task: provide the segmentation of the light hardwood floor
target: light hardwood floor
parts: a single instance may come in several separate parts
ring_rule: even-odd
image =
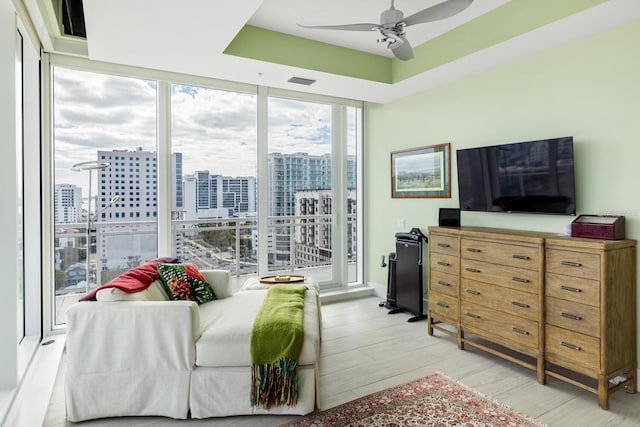
[[[534,372],[475,349],[458,350],[454,339],[437,331],[432,338],[426,334],[426,320],[408,324],[409,313],[388,315],[387,310],[378,307],[379,297],[369,297],[323,305],[323,337],[320,362],[321,408],[328,408],[367,394],[437,371],[441,372],[525,415],[551,426],[640,426],[640,394],[630,394],[622,391],[612,394],[609,411],[598,408],[596,395],[549,377],[545,386],[538,384]],[[97,420],[76,424],[65,421],[63,383],[65,362],[63,357],[45,422],[46,427],[79,426],[235,426],[274,426],[294,418],[290,416],[256,416],[198,420],[175,420],[158,417],[138,417]]]

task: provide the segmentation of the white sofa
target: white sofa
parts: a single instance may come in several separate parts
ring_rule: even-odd
[[[299,396],[297,405],[276,407],[268,411],[250,406],[251,357],[249,349],[252,324],[267,291],[263,289],[242,290],[232,295],[229,272],[221,270],[202,270],[203,274],[212,287],[218,299],[199,306],[192,301],[169,301],[157,280],[147,290],[130,295],[115,288],[100,290],[95,301],[77,302],[66,313],[67,320],[65,398],[68,421],[77,421],[104,417],[157,415],[180,419],[259,414],[306,414],[312,412],[316,404],[321,323],[319,298],[315,288],[306,291],[304,310],[304,342],[298,364]]]

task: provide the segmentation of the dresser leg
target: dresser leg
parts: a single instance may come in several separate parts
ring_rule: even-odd
[[[464,344],[463,340],[464,336],[464,331],[463,333],[458,325],[458,339],[457,337],[458,343],[458,347],[460,350],[464,350]]]
[[[433,319],[431,316],[430,312],[428,312],[427,315],[427,331],[429,336],[432,336],[433,334],[433,329],[432,325],[433,323]]]
[[[609,384],[607,378],[599,374],[598,379],[598,402],[599,406],[603,409],[609,409]]]
[[[540,384],[545,385],[546,383],[545,362],[543,355],[539,355],[537,358],[537,380]]]
[[[630,380],[629,384],[625,387],[626,392],[629,393],[633,394],[637,392],[637,370],[636,366],[633,366],[631,370],[632,371],[628,373]]]

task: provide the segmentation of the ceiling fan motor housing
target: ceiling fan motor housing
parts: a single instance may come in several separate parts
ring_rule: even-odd
[[[382,12],[380,18],[380,25],[387,27],[394,27],[398,23],[403,20],[404,16],[403,12],[394,8],[393,7]]]

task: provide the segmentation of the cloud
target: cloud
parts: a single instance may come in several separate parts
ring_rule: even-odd
[[[55,177],[56,183],[68,183],[84,187],[86,195],[87,175],[70,171],[72,165],[81,161],[96,160],[97,150],[133,150],[139,147],[147,151],[156,151],[156,81],[79,71],[56,67],[54,71],[54,121]],[[233,176],[257,176],[257,95],[177,84],[171,84],[171,131],[172,151],[183,154],[183,174],[191,174],[197,170],[208,170],[213,174]],[[331,153],[331,105],[280,98],[270,98],[268,104],[268,151],[289,154],[301,152],[316,155]],[[348,131],[350,147],[355,139],[355,120],[349,119]]]

